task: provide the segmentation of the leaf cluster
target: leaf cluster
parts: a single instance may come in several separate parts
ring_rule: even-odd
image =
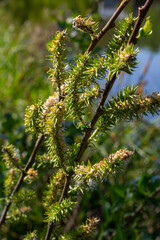
[[[105,182],[108,178],[111,175],[115,175],[125,164],[127,159],[132,155],[133,155],[133,152],[126,149],[122,150],[118,150],[115,154],[111,154],[108,158],[105,159],[105,158],[101,161],[91,166],[90,162],[86,165],[78,165],[75,169],[75,174],[74,178],[75,186],[71,188],[71,191],[80,190],[84,193],[84,191],[88,190],[92,190],[96,188],[100,182]]]
[[[71,214],[71,210],[72,212],[74,205],[75,207],[76,202],[74,202],[70,199],[65,199],[60,203],[56,202],[54,205],[50,206],[46,213],[47,217],[46,216],[46,221],[51,223],[54,222],[60,222],[63,218],[67,217],[70,212]]]
[[[75,239],[81,240],[90,239],[91,235],[95,230],[96,229],[96,225],[99,223],[100,219],[93,217],[89,218],[88,218],[84,224],[82,224],[79,226],[74,230],[73,230],[69,233],[67,233],[62,236],[58,237],[59,240],[70,240],[68,239],[77,240]]]
[[[92,17],[87,18],[89,19],[85,18],[81,18],[83,17],[80,15],[77,16],[77,17],[73,19],[73,24],[72,26],[76,29],[81,31],[84,32],[88,33],[91,37],[93,40],[96,36],[96,32],[98,29],[98,23],[93,20]]]
[[[64,82],[65,77],[66,79],[67,72],[65,69],[66,50],[67,35],[66,31],[61,31],[63,32],[57,32],[53,38],[48,45],[48,49],[49,51],[52,55],[49,56],[52,63],[52,67],[49,71],[49,79],[52,83],[53,85],[57,84],[59,93],[60,96],[61,94],[61,87]]]
[[[158,113],[160,106],[160,98],[159,93],[153,93],[152,95],[144,96],[136,95],[135,93],[137,88],[132,87],[128,86],[122,91],[118,94],[116,98],[112,97],[108,102],[105,107],[103,117],[102,115],[97,124],[98,127],[101,132],[105,132],[109,130],[111,126],[115,126],[117,122],[123,120],[127,120],[129,121],[135,119],[135,118],[140,119],[145,115],[152,114],[153,116]]]

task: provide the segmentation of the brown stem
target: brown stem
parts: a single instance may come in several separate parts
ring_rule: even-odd
[[[36,154],[41,143],[44,137],[44,135],[41,135],[37,140],[35,146],[29,159],[25,167],[23,172],[21,174],[18,181],[9,198],[8,201],[7,201],[1,216],[0,221],[0,226],[5,222],[7,213],[9,209],[12,202],[12,199],[15,193],[18,192],[18,191],[22,184],[25,176],[26,176],[26,173],[28,170],[32,165],[34,161]]]
[[[71,229],[75,226],[79,216],[79,214],[78,214],[80,210],[81,202],[82,198],[82,194],[80,191],[77,196],[76,202],[77,202],[76,206],[74,208],[73,213],[69,220],[68,221],[63,231],[63,232],[67,233],[65,232],[70,232]]]
[[[65,181],[62,193],[59,200],[59,203],[61,203],[63,199],[67,196],[67,191],[65,190],[69,188],[70,180],[73,174],[73,171],[70,171],[68,176],[65,177]]]
[[[115,21],[126,6],[130,1],[131,0],[123,0],[120,5],[119,5],[117,9],[107,23],[101,31],[97,34],[96,38],[91,41],[91,43],[88,48],[86,52],[88,52],[88,53],[92,51],[95,47],[96,45],[99,41],[106,33],[109,30],[115,26]]]
[[[97,121],[102,114],[103,113],[102,109],[116,79],[116,74],[115,74],[111,77],[110,81],[106,83],[105,89],[98,106],[94,116],[93,117],[90,123],[89,127],[86,131],[79,150],[77,156],[75,160],[76,163],[80,162],[80,160],[83,154],[87,147],[87,143],[91,133]],[[86,52],[91,52],[94,48],[98,42],[111,27],[113,27],[114,23],[116,19],[119,15],[120,13],[129,2],[131,0],[122,1],[120,5],[109,21],[105,26],[99,33],[96,39],[93,40],[90,45]],[[154,0],[147,0],[144,6],[140,7],[139,10],[139,14],[135,26],[133,30],[130,38],[128,42],[128,44],[137,44],[136,37],[139,30],[143,20],[147,13],[153,1]],[[60,203],[67,195],[67,194],[72,176],[74,172],[70,172],[65,181],[64,187],[60,199]],[[53,229],[53,223],[51,223],[48,227],[47,234],[45,238],[45,240],[49,240],[50,237]]]
[[[141,26],[142,23],[150,7],[154,0],[146,0],[146,1],[145,5],[138,8],[138,18],[135,25],[132,33],[128,42],[128,44],[132,44],[131,43],[135,45],[137,42],[137,35]]]
[[[49,222],[47,232],[45,238],[45,240],[51,239],[50,238],[50,237],[52,233],[54,224],[52,223],[54,222],[50,223]]]

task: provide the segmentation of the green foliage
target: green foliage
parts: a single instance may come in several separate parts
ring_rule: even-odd
[[[158,38],[159,40],[160,32],[158,31],[158,27],[157,25],[159,17],[159,7],[158,9],[156,3],[150,10],[150,14],[149,14],[151,18],[151,24],[153,25],[152,30],[152,37],[148,37],[142,38],[140,42],[140,46],[149,47],[153,51],[157,51],[159,47],[159,43]]]
[[[62,14],[61,15],[66,17],[68,11],[72,9],[77,11],[82,14],[87,13],[89,8],[90,8],[96,3],[92,0],[83,0],[80,2],[75,3],[73,0],[66,0],[64,5],[64,0],[55,1],[41,0],[41,2],[37,2],[37,0],[25,0],[22,2],[17,1],[13,0],[14,1],[8,1],[6,5],[6,8],[14,17],[17,21],[17,19],[22,22],[27,21],[32,21],[36,22],[49,20],[57,17],[56,15]],[[61,11],[63,7],[64,11]]]
[[[90,35],[93,40],[96,36],[96,32],[98,28],[98,23],[93,20],[92,17],[89,17],[88,19],[80,17],[82,16],[80,15],[78,16],[77,17],[73,19],[73,26],[74,28],[86,33],[90,34]]]
[[[55,163],[55,166],[63,166],[64,162],[64,155],[65,145],[63,135],[63,127],[64,127],[63,123],[64,119],[63,114],[64,110],[63,106],[63,102],[59,102],[58,104],[50,108],[50,112],[45,116],[45,132],[48,137],[46,143],[46,144],[48,148],[48,152],[51,156],[53,158],[52,161],[53,162]]]
[[[7,145],[3,146],[3,159],[5,163],[5,165],[7,169],[6,174],[7,172],[5,179],[4,185],[5,191],[6,196],[9,197],[14,188],[15,185],[20,175],[21,171],[23,171],[21,167],[21,162],[20,157],[19,150],[15,148],[12,144],[5,144]]]
[[[159,190],[157,189],[158,181],[157,176],[152,176],[148,174],[143,174],[140,179],[136,179],[127,183],[122,185],[117,183],[115,183],[112,185],[108,183],[108,184],[104,187],[108,189],[109,195],[105,194],[103,201],[106,203],[102,207],[102,218],[104,222],[103,227],[102,225],[101,233],[98,238],[99,240],[107,238],[114,235],[114,239],[131,239],[129,238],[138,239],[141,235],[141,239],[142,238],[148,235],[149,239],[154,239],[154,236],[157,236],[159,230],[158,230],[156,222],[156,217],[150,212],[159,207],[158,200],[158,196]],[[149,228],[154,225],[154,233],[149,234]],[[146,191],[142,191],[145,189]]]
[[[70,233],[67,233],[62,236],[61,236],[57,239],[62,240],[70,240],[68,239],[77,240],[75,239],[81,240],[90,239],[91,235],[96,228],[96,226],[100,220],[97,218],[91,217],[93,218],[88,218],[85,223],[81,225]]]
[[[25,115],[25,124],[26,130],[35,134],[38,134],[39,132],[43,132],[43,114],[42,116],[43,110],[43,105],[41,101],[37,102],[39,103],[35,103],[35,104],[28,107],[27,107]]]
[[[135,152],[125,168],[125,171],[119,174],[118,177],[109,178],[109,181],[102,184],[90,194],[85,192],[85,196],[81,204],[81,212],[78,214],[84,218],[86,213],[91,211],[95,214],[95,211],[100,214],[99,216],[101,220],[100,227],[98,234],[96,235],[98,240],[101,240],[116,236],[119,239],[121,235],[125,239],[134,239],[147,236],[151,239],[153,239],[159,236],[159,227],[157,223],[157,216],[159,219],[159,211],[157,214],[153,214],[159,206],[159,189],[158,184],[160,171],[159,170],[159,150],[160,152],[159,141],[160,137],[159,132],[159,117],[156,122],[157,124],[149,122],[145,120],[130,122],[125,122],[117,123],[116,127],[110,129],[110,131],[103,135],[95,144],[97,151],[93,153],[91,153],[90,160],[94,161],[98,161],[99,157],[105,155],[106,150],[109,153],[115,151],[115,149],[125,146]],[[152,227],[152,233],[149,231]],[[142,180],[142,186],[140,183]]]
[[[78,119],[79,120],[84,124],[82,117],[84,114],[84,109],[86,109],[87,105],[91,104],[92,100],[97,97],[98,97],[99,93],[99,87],[95,80],[95,76],[99,70],[100,69],[102,69],[102,63],[100,66],[93,68],[93,62],[91,66],[91,60],[88,54],[81,55],[80,53],[78,60],[76,61],[76,65],[74,65],[69,73],[69,77],[70,78],[66,79],[65,85],[65,93],[66,97],[65,99],[67,110],[67,117],[72,118],[74,122]],[[100,62],[100,59],[98,59],[98,62]]]
[[[149,113],[157,115],[160,107],[160,93],[154,93],[148,96],[141,96],[136,94],[136,88],[128,86],[105,104],[101,105],[101,110],[94,115],[92,107],[96,100],[104,94],[99,85],[97,80],[106,79],[108,84],[113,76],[118,76],[123,70],[130,75],[136,66],[136,56],[138,52],[132,44],[128,45],[128,40],[132,32],[136,20],[130,15],[120,22],[102,57],[98,55],[94,56],[90,53],[78,54],[73,64],[68,64],[67,57],[67,31],[57,32],[47,46],[51,54],[50,58],[52,65],[49,71],[49,81],[51,81],[54,93],[44,101],[35,103],[26,109],[25,122],[26,129],[34,136],[43,136],[45,140],[37,161],[30,163],[30,168],[25,172],[22,167],[24,163],[17,156],[17,150],[11,145],[5,145],[4,150],[4,158],[8,172],[5,182],[5,196],[11,199],[12,210],[7,216],[7,220],[19,223],[22,218],[25,223],[27,217],[30,219],[34,218],[34,212],[37,202],[40,210],[39,230],[26,235],[25,239],[36,239],[39,231],[40,238],[44,233],[41,227],[46,222],[55,228],[52,235],[53,239],[91,239],[96,232],[96,226],[100,220],[96,217],[89,217],[84,225],[84,220],[90,214],[85,214],[84,219],[80,216],[78,224],[68,232],[64,227],[74,214],[80,191],[85,196],[96,191],[98,186],[100,186],[99,194],[102,194],[101,186],[110,189],[104,193],[104,198],[111,199],[102,206],[101,218],[103,220],[99,230],[99,239],[109,238],[118,239],[130,239],[131,234],[136,237],[143,234],[137,227],[138,219],[138,214],[145,204],[150,203],[152,196],[157,203],[157,194],[159,190],[160,181],[158,175],[153,177],[150,173],[145,173],[134,181],[125,181],[125,173],[121,188],[114,183],[114,177],[124,166],[127,168],[126,162],[130,156],[135,157],[133,145],[128,146],[128,150],[119,144],[117,139],[115,148],[103,148],[103,154],[97,154],[96,148],[106,132],[111,135],[111,127],[117,126],[119,121],[138,119]],[[96,36],[97,24],[91,17],[87,19],[79,16],[73,20],[74,27],[89,34],[93,41]],[[67,124],[70,120],[70,126],[75,125],[81,135],[71,144],[66,143]],[[20,173],[24,175],[24,186],[19,192],[12,195],[14,187],[18,180]],[[150,34],[150,23],[148,19],[146,24],[140,34],[142,37]],[[134,224],[127,234],[127,227],[133,220]],[[135,204],[139,201],[140,205],[135,209]],[[103,214],[107,212],[107,218]],[[86,154],[82,155],[86,149]]]
[[[100,182],[105,182],[108,178],[111,175],[115,175],[124,165],[126,160],[132,155],[133,155],[133,152],[129,151],[126,149],[118,151],[114,154],[111,154],[107,159],[103,159],[103,160],[97,163],[92,166],[89,162],[88,165],[78,165],[75,169],[75,173],[74,180],[76,185],[73,189],[77,191],[79,188],[84,194],[84,190],[94,189]]]
[[[21,191],[16,194],[13,198],[14,204],[19,207],[20,206],[22,205],[20,204],[25,204],[30,205],[31,202],[35,196],[35,192],[32,190],[27,189],[23,188],[25,189],[21,189]]]
[[[127,45],[130,35],[133,29],[134,23],[136,19],[131,16],[133,15],[129,15],[118,24],[116,29],[115,30],[115,35],[114,33],[112,39],[109,43],[106,48],[105,54],[106,58],[106,66],[107,66],[109,70],[108,79],[115,73],[118,75],[122,70],[128,72],[126,73],[131,73],[132,68],[133,68],[133,70],[136,65],[135,61],[135,57],[138,52],[137,51],[133,52],[133,50],[134,50],[132,45],[128,46]]]
[[[131,16],[129,16],[120,23],[115,31],[115,36],[114,34],[112,40],[109,44],[106,50],[103,58],[98,56],[93,58],[88,54],[81,55],[80,54],[75,66],[74,64],[69,74],[69,76],[65,83],[65,93],[66,97],[65,100],[67,104],[67,116],[74,120],[78,119],[84,127],[85,123],[82,117],[85,113],[84,112],[88,106],[92,104],[93,100],[98,97],[100,92],[99,90],[100,88],[97,82],[97,79],[101,80],[105,78],[108,69],[108,81],[113,74],[119,75],[122,70],[130,74],[135,67],[137,62],[135,62],[138,51],[134,51],[133,45],[125,46],[128,40],[131,32],[133,28],[133,22],[136,20]]]
[[[71,201],[71,199],[65,199],[60,203],[56,202],[54,205],[50,206],[46,213],[47,217],[46,216],[46,221],[51,223],[52,222],[60,222],[63,218],[67,217],[69,213],[71,213],[72,210],[76,203],[76,202]]]
[[[59,200],[61,193],[63,189],[63,184],[65,177],[65,176],[62,170],[59,170],[57,173],[53,174],[51,178],[50,179],[50,183],[48,184],[48,188],[44,195],[45,195],[44,200],[44,205],[46,208],[47,209],[52,205]]]
[[[34,240],[32,239],[36,240],[37,238],[37,232],[35,229],[32,233],[28,233],[25,237],[24,240]]]
[[[10,169],[7,173],[7,177],[5,178],[4,187],[4,192],[7,198],[9,197],[13,190],[18,180],[20,175],[20,171],[16,168],[14,168],[14,167]]]
[[[145,37],[147,37],[152,34],[152,25],[150,17],[148,17],[146,22],[144,26],[144,27],[139,30],[139,35],[136,37],[139,39]]]
[[[66,77],[67,72],[65,70],[65,64],[64,62],[66,58],[66,42],[67,38],[66,35],[66,31],[61,31],[63,32],[57,32],[57,34],[55,34],[55,36],[48,45],[48,49],[52,54],[50,57],[50,59],[52,63],[52,67],[49,71],[49,78],[53,85],[56,83],[58,87],[59,94],[60,96],[62,95],[61,91],[62,91],[61,87],[64,82],[64,80]]]
[[[101,132],[105,132],[107,131],[119,121],[124,120],[132,120],[135,118],[139,119],[143,117],[143,115],[151,114],[153,115],[157,114],[160,106],[160,98],[159,93],[154,93],[145,97],[139,96],[134,94],[136,90],[137,89],[133,87],[133,85],[131,89],[130,86],[125,88],[123,92],[122,91],[118,94],[117,98],[113,97],[112,98],[106,105],[105,107],[103,116],[100,118],[97,124],[98,126],[98,130],[93,134],[92,139],[98,131],[99,130],[101,130]]]
[[[137,63],[135,62],[137,53],[138,53],[138,51],[137,49],[134,53],[134,47],[131,43],[131,45],[126,45],[125,47],[121,47],[117,53],[115,51],[115,53],[111,62],[109,61],[110,66],[109,69],[108,79],[110,79],[111,76],[115,74],[118,76],[119,75],[121,71],[123,71],[129,74],[131,74],[135,67],[136,67]]]
[[[12,111],[20,117],[20,115],[22,119],[26,106],[37,100],[41,98],[45,99],[51,91],[50,88],[50,83],[46,81],[47,77],[46,71],[48,68],[44,62],[44,60],[46,53],[44,42],[46,38],[46,34],[45,30],[46,29],[42,30],[43,25],[38,26],[32,25],[29,22],[22,25],[19,25],[12,17],[10,13],[1,5],[0,12],[0,18],[4,21],[0,28],[0,74],[1,82],[0,80],[1,108],[1,119],[7,113]]]
[[[15,148],[12,144],[5,144],[7,145],[3,146],[3,159],[5,162],[6,167],[8,168],[17,167],[15,168],[20,168],[21,161],[20,158],[19,150]]]
[[[138,183],[137,188],[138,186],[139,193],[146,196],[150,198],[158,191],[159,191],[160,181],[160,176],[153,176],[150,174],[143,174],[139,180]]]

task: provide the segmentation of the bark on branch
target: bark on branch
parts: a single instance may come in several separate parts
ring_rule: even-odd
[[[97,35],[97,36],[93,41],[92,39],[91,43],[86,52],[88,52],[88,53],[92,51],[95,47],[96,45],[99,41],[106,33],[109,30],[115,26],[115,21],[126,6],[131,0],[123,0],[117,9],[107,23],[103,28]]]

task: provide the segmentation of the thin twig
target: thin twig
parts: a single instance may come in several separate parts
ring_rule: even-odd
[[[78,214],[80,210],[81,202],[82,198],[82,194],[80,191],[77,196],[76,202],[77,202],[76,206],[74,208],[73,213],[69,220],[68,221],[63,231],[64,232],[70,232],[71,229],[75,226],[77,221],[78,221],[78,218],[79,214]]]
[[[1,216],[0,221],[0,226],[5,223],[7,213],[9,209],[12,202],[13,197],[16,192],[18,192],[18,191],[22,184],[25,176],[26,176],[26,173],[28,170],[32,165],[34,161],[36,154],[41,143],[44,137],[44,135],[41,135],[37,140],[31,155],[25,167],[23,172],[21,174],[18,181],[9,198],[8,201],[7,201]]]
[[[53,222],[48,224],[47,232],[45,238],[45,240],[49,240],[53,230],[53,226],[54,226]]]
[[[88,53],[92,51],[95,47],[96,45],[99,41],[106,33],[107,32],[112,28],[115,26],[115,21],[126,6],[130,1],[131,0],[123,0],[118,7],[112,16],[107,23],[103,28],[91,42],[91,43],[88,48],[86,52],[88,52]]]
[[[150,7],[154,0],[147,0],[145,4],[144,5],[144,6],[139,7],[138,10],[138,18],[136,22],[135,26],[128,42],[128,44],[132,44],[131,43],[135,45],[137,42],[137,35],[141,26],[142,23]]]

